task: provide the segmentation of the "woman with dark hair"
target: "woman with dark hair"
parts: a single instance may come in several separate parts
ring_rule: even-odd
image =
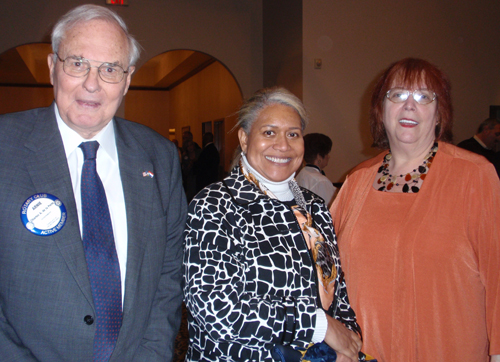
[[[443,73],[426,60],[407,58],[391,65],[378,81],[372,96],[370,122],[374,145],[384,150],[380,155],[357,166],[347,178],[331,209],[339,241],[339,247],[352,304],[364,333],[364,349],[384,362],[439,361],[500,361],[500,251],[500,185],[493,166],[482,157],[451,145],[452,111],[449,82]]]
[[[185,234],[185,300],[189,315],[190,344],[187,356],[187,361],[269,361],[275,360],[297,361],[325,354],[331,356],[320,361],[357,361],[365,358],[359,351],[361,347],[360,332],[348,300],[330,213],[321,198],[297,185],[294,179],[295,172],[302,162],[304,151],[303,132],[307,123],[307,115],[300,100],[283,88],[262,89],[242,105],[238,119],[238,135],[242,152],[240,159],[227,178],[202,190],[189,205],[189,214]]]

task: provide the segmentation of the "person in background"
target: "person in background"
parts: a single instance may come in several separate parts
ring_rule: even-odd
[[[196,178],[194,166],[200,155],[201,149],[197,143],[193,141],[193,134],[189,131],[185,131],[183,134],[183,142],[181,152],[181,165],[183,185],[186,195],[188,203],[190,202],[196,193]]]
[[[339,361],[358,361],[361,342],[354,312],[350,306],[338,253],[331,217],[323,200],[307,190],[299,187],[294,179],[295,172],[301,164],[304,152],[303,133],[307,123],[307,115],[300,100],[282,87],[260,90],[242,105],[238,119],[238,135],[242,151],[241,158],[228,177],[203,189],[189,205],[189,214],[185,232],[185,300],[188,311],[190,342],[186,361],[270,361],[282,352],[301,356],[307,348],[305,359],[323,352],[333,357],[337,351]],[[316,344],[307,350],[311,342]]]
[[[0,361],[72,361],[76,362],[101,361],[170,361],[173,354],[172,346],[180,324],[182,295],[181,287],[182,241],[187,205],[182,188],[180,167],[176,148],[172,143],[147,127],[116,117],[115,113],[128,89],[139,55],[139,45],[129,33],[123,20],[108,8],[94,5],[83,5],[73,9],[59,19],[52,32],[52,53],[47,57],[55,100],[50,107],[0,116],[0,197],[2,204],[0,211]]]
[[[199,157],[194,166],[194,172],[196,176],[196,193],[202,190],[206,186],[219,180],[219,169],[220,159],[219,152],[213,142],[215,138],[211,132],[206,132],[203,136],[203,147]]]
[[[500,178],[500,153],[496,151],[496,146],[500,141],[500,120],[493,118],[488,118],[480,124],[477,133],[473,137],[463,141],[458,144],[458,147],[460,147],[483,156],[494,164],[498,175]]]
[[[201,149],[200,147],[197,143],[193,141],[193,136],[192,132],[188,131],[184,131],[182,137],[182,151],[185,152],[186,152],[188,146],[193,142],[194,148],[196,151],[197,156],[199,156],[200,151],[201,153]]]
[[[348,176],[331,208],[352,304],[364,333],[364,350],[385,362],[418,361],[500,361],[500,185],[493,166],[482,157],[452,145],[452,105],[449,80],[437,67],[422,59],[406,58],[391,65],[376,83],[371,99],[370,126],[375,146],[384,150],[379,155],[358,165]]]
[[[181,150],[179,146],[178,140],[177,139],[173,139],[172,142],[176,147],[178,151],[179,161],[182,161],[182,155]]]
[[[305,167],[301,170],[296,178],[297,183],[301,186],[315,193],[319,196],[322,197],[326,204],[329,206],[333,200],[333,196],[336,190],[332,183],[325,175],[323,169],[328,165],[332,144],[331,139],[326,135],[318,133],[312,133],[304,136],[304,146],[305,150],[304,155]]]

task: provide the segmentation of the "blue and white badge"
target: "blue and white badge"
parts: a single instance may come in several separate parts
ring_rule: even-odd
[[[44,236],[48,236],[58,232],[65,224],[67,217],[66,209],[63,203],[53,195],[45,193],[40,193],[31,196],[24,202],[21,208],[21,220],[26,228],[31,232],[37,235]]]

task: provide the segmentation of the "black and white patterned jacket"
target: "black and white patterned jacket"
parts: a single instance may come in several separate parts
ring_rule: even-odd
[[[185,284],[184,291],[186,305],[188,309],[190,344],[187,357],[187,361],[272,361],[270,350],[273,345],[283,343],[285,332],[293,333],[292,347],[305,347],[310,343],[314,330],[318,300],[316,274],[309,251],[297,221],[289,206],[279,201],[268,197],[246,179],[237,166],[224,181],[210,185],[199,193],[190,204],[187,225],[185,232]],[[330,213],[320,198],[303,188],[304,198],[314,221],[314,225],[333,246],[337,270],[336,297],[329,313],[353,330],[359,330],[354,313],[349,304],[338,257],[338,250]],[[286,321],[291,306],[295,316],[295,324],[291,326]]]

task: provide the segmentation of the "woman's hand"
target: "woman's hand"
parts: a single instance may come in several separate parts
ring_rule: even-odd
[[[358,354],[361,349],[362,344],[361,340],[357,334],[347,328],[340,322],[327,314],[328,327],[324,341],[340,355],[337,361],[340,362],[358,362]]]
[[[337,352],[337,357],[336,362],[358,362],[358,358],[357,358],[354,360],[348,357],[343,354]]]

